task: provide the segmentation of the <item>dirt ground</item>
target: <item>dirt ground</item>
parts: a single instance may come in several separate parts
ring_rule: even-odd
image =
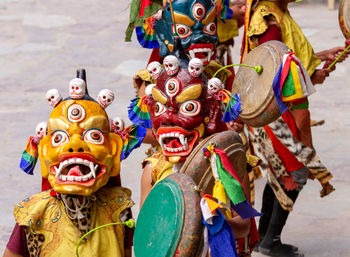
[[[140,47],[134,37],[132,43],[124,43],[124,32],[128,22],[128,1],[112,1],[90,0],[81,1],[55,0],[0,0],[0,167],[0,232],[0,253],[4,250],[14,224],[13,208],[16,203],[40,190],[40,164],[36,168],[34,177],[27,175],[19,169],[19,160],[26,143],[27,138],[35,133],[35,128],[38,123],[47,119],[51,109],[45,99],[45,92],[51,88],[58,88],[63,96],[68,96],[68,83],[75,75],[76,69],[84,67],[87,71],[87,78],[90,95],[96,97],[101,88],[111,88],[116,94],[116,101],[106,110],[111,117],[119,116],[127,120],[127,106],[135,94],[131,77],[137,70],[145,67],[150,51]],[[350,94],[350,63],[348,59],[333,72],[324,85],[317,86],[318,92],[310,98],[312,118],[317,120],[326,119],[325,125],[313,128],[313,138],[315,146],[322,160],[334,175],[333,183],[337,190],[326,198],[319,198],[320,184],[310,180],[301,194],[289,219],[282,236],[282,241],[295,244],[308,256],[321,257],[350,256],[350,220],[350,179],[348,175],[350,132],[349,98]],[[291,12],[314,47],[315,52],[344,44],[344,39],[339,29],[337,18],[337,10],[329,11],[325,4],[314,3],[298,3],[291,6]],[[141,165],[146,147],[142,147],[122,163],[122,175],[123,185],[132,189],[135,203],[134,214],[138,214],[140,176],[142,172]],[[257,208],[260,209],[260,200],[264,182],[260,180],[256,182]],[[234,49],[235,62],[239,61],[239,51],[240,39],[236,39],[236,45]],[[257,253],[252,256],[262,256]]]

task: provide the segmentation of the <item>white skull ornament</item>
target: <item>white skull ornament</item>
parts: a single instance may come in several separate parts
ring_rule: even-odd
[[[40,140],[46,136],[47,132],[47,123],[45,122],[40,122],[36,127],[36,134],[38,139]]]
[[[192,58],[189,63],[188,70],[191,76],[194,77],[199,77],[202,72],[203,68],[203,62],[198,58]]]
[[[216,78],[211,78],[208,82],[208,94],[211,95],[212,95],[218,92],[219,90],[224,88],[224,86],[220,79],[219,79],[215,77]]]
[[[104,108],[108,107],[114,100],[114,94],[111,90],[107,89],[104,89],[99,92],[97,100],[101,107]]]
[[[152,97],[152,89],[155,85],[156,87],[156,84],[149,84],[148,86],[147,84],[145,91],[145,95],[149,97]]]
[[[48,90],[46,94],[46,98],[52,107],[55,108],[55,107],[62,99],[62,97],[57,89],[52,89]]]
[[[150,74],[153,79],[156,80],[157,80],[162,70],[163,70],[161,64],[159,62],[155,61],[153,62],[152,62],[147,66],[147,70]]]
[[[84,97],[86,90],[86,84],[84,80],[79,78],[75,78],[71,80],[69,84],[69,88],[70,98],[75,99],[80,99]]]
[[[111,121],[111,131],[115,133],[120,132],[122,132],[124,128],[125,124],[123,120],[119,117],[114,117]]]
[[[165,69],[168,75],[173,75],[178,72],[179,66],[179,61],[177,57],[173,55],[169,55],[165,57],[163,63],[165,67]]]

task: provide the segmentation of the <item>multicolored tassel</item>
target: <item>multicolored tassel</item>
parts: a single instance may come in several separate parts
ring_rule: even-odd
[[[143,96],[142,98],[138,97],[133,99],[131,102],[130,106],[128,108],[128,116],[131,121],[135,124],[138,124],[143,126],[146,128],[151,128],[150,106],[148,102],[148,98],[147,96]]]
[[[226,104],[226,106],[222,119],[223,122],[228,122],[237,119],[242,111],[242,105],[240,97],[238,94],[233,95],[232,93],[227,90],[223,89],[218,92],[218,96],[219,100]]]
[[[233,15],[233,11],[230,7],[229,9],[230,1],[228,0],[222,0],[221,4],[220,4],[221,6],[220,19],[224,22],[225,19],[232,19]]]
[[[127,158],[132,151],[140,146],[142,142],[146,135],[147,130],[144,126],[137,124],[133,124],[133,125],[127,128],[126,129],[126,134],[125,136],[123,148],[121,154],[121,160],[123,160]]]
[[[215,148],[213,145],[209,145],[205,151],[210,153],[210,159],[212,171],[216,182],[213,191],[213,197],[219,201],[226,205],[227,202],[226,194],[231,201],[231,208],[240,216],[244,219],[262,215],[254,209],[249,203],[246,199],[246,196],[241,183],[238,176],[227,155],[224,150]],[[224,188],[225,196],[223,194],[222,190]]]
[[[158,48],[159,44],[156,37],[154,27],[156,21],[157,21],[155,17],[151,16],[145,20],[145,23],[141,26],[135,28],[138,41],[140,45],[144,48],[152,49],[154,48]]]
[[[283,60],[280,67],[278,72],[275,77],[273,81],[273,88],[279,109],[282,115],[288,108],[286,102],[294,102],[309,96],[315,92],[315,90],[310,78],[307,73],[300,61],[291,51],[283,56]]]
[[[33,175],[33,171],[35,167],[38,157],[38,138],[31,136],[30,136],[27,142],[26,147],[21,157],[20,166],[21,169],[28,174]]]

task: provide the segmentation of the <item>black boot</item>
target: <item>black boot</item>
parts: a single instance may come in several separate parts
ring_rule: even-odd
[[[280,240],[280,236],[289,214],[289,211],[284,210],[281,206],[275,197],[273,203],[273,208],[271,216],[269,225],[265,235],[259,246],[259,252],[266,255],[270,256],[283,257],[303,257],[303,254],[297,252],[298,248],[294,246],[286,244],[282,244]],[[298,191],[288,191],[287,194],[295,203],[295,201],[299,193]]]

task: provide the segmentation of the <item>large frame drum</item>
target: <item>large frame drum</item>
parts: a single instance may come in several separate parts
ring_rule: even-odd
[[[174,257],[172,256],[191,257],[200,256],[202,247],[201,242],[201,237],[203,232],[202,215],[200,207],[200,194],[196,190],[197,187],[191,178],[185,174],[175,173],[162,180],[154,186],[145,201],[139,214],[136,225],[134,236],[134,251],[136,257]]]
[[[239,117],[248,125],[254,127],[263,127],[279,118],[281,114],[279,110],[272,86],[275,75],[277,74],[283,59],[283,55],[289,51],[288,47],[283,43],[279,41],[268,41],[249,52],[242,63],[245,64],[254,66],[261,65],[263,69],[259,75],[254,69],[248,67],[240,66],[235,77],[232,92],[237,93],[241,96],[242,106],[243,110]]]
[[[339,7],[339,24],[343,34],[346,39],[350,38],[350,1],[348,0],[342,0]]]

